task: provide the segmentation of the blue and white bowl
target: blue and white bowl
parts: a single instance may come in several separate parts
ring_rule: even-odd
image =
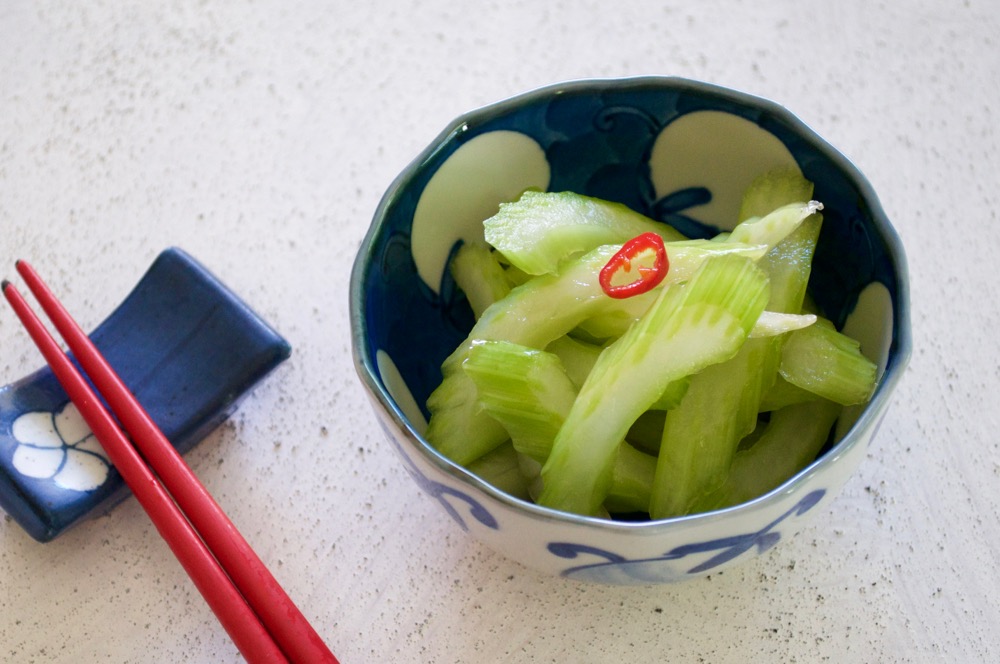
[[[673,78],[576,81],[539,89],[460,116],[402,172],[383,197],[353,268],[350,299],[355,364],[384,432],[417,483],[463,529],[503,554],[542,572],[585,581],[622,584],[651,584],[677,581],[714,572],[765,552],[797,532],[809,517],[831,501],[865,455],[908,360],[911,350],[907,270],[903,248],[868,181],[848,160],[784,108],[766,100],[708,84]],[[828,317],[861,342],[863,351],[880,366],[880,383],[869,405],[846,412],[837,424],[834,443],[816,461],[770,493],[742,505],[706,514],[648,522],[616,522],[561,513],[513,498],[497,490],[437,453],[423,437],[428,414],[424,402],[440,380],[440,362],[464,339],[474,320],[444,266],[458,242],[482,238],[482,221],[527,188],[575,192],[616,201],[697,237],[723,231],[736,216],[742,192],[755,176],[779,166],[795,166],[816,185],[814,197],[824,203],[824,221],[809,292]]]

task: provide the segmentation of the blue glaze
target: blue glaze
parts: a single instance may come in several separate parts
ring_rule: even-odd
[[[803,515],[815,506],[824,496],[827,491],[820,489],[811,492],[804,497],[792,508],[758,531],[702,542],[696,542],[675,547],[658,557],[642,559],[631,559],[600,548],[566,542],[553,542],[548,545],[549,552],[561,558],[570,559],[586,556],[595,556],[600,562],[577,565],[563,570],[562,576],[579,580],[594,581],[613,585],[650,584],[674,581],[679,574],[671,562],[701,554],[717,552],[709,558],[680,573],[682,575],[697,575],[712,571],[756,547],[758,553],[763,553],[772,548],[782,539],[778,526],[788,518]]]
[[[162,252],[125,300],[89,335],[174,446],[181,452],[187,452],[230,414],[247,391],[290,355],[290,345],[211,273],[180,249],[172,248]],[[87,490],[67,488],[49,477],[27,477],[14,463],[15,453],[25,444],[14,435],[14,422],[27,413],[58,413],[67,407],[68,398],[47,367],[0,389],[0,506],[36,540],[49,541],[88,515],[101,514],[127,495],[127,487],[113,467],[98,487]],[[84,450],[90,461],[100,464],[99,456]],[[77,441],[63,440],[64,450]]]

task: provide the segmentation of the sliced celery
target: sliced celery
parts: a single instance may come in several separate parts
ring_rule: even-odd
[[[616,299],[605,296],[597,278],[600,271],[621,245],[604,245],[566,263],[560,273],[541,275],[512,290],[506,297],[487,308],[474,326],[466,340],[442,364],[442,382],[428,398],[427,405],[431,415],[425,437],[437,450],[460,465],[466,465],[505,440],[504,430],[479,406],[471,380],[461,369],[474,340],[505,340],[535,348],[543,348],[587,319],[611,313],[632,306],[627,299]],[[695,246],[678,253],[659,290],[691,273],[712,256],[728,255],[726,248],[711,250]],[[728,249],[738,257],[745,254],[761,254],[761,249],[737,244]]]
[[[706,240],[686,240],[665,244],[669,266],[666,283],[688,281],[706,258],[722,255],[740,255],[756,261],[761,259],[768,249],[765,245],[758,245],[732,241],[723,243]],[[593,315],[579,325],[579,330],[594,339],[615,339],[619,337],[646,312],[658,295],[659,291],[655,290],[619,301],[619,305],[612,309]]]
[[[609,491],[604,503],[605,509],[611,513],[622,513],[647,512],[656,468],[656,458],[635,448],[624,441],[618,448],[612,471],[612,477]]]
[[[773,413],[769,422],[757,441],[750,447],[737,453],[724,486],[706,501],[705,509],[716,509],[746,502],[775,488],[813,461],[825,445],[833,425],[843,407],[826,400],[819,399],[785,407]]]
[[[543,463],[547,459],[554,439],[576,397],[576,388],[564,370],[561,362],[555,354],[503,341],[485,341],[474,344],[463,367],[474,383],[483,408],[506,429],[517,451]]]
[[[748,340],[731,359],[708,367],[691,378],[691,385],[678,407],[667,412],[649,511],[652,518],[659,519],[700,511],[703,499],[719,488],[725,479],[741,439],[755,429],[761,398],[774,379],[777,355],[771,352],[772,340],[768,338]]]
[[[545,349],[559,357],[567,374],[573,382],[577,389],[583,384],[597,360],[602,350],[601,346],[565,335],[553,341]]]
[[[744,193],[738,218],[740,222],[756,217],[763,217],[780,206],[799,201],[807,201],[812,199],[814,186],[812,182],[803,177],[797,168],[779,168],[765,173],[754,180]]]
[[[782,376],[778,375],[761,402],[760,412],[770,412],[791,405],[819,399],[818,395],[792,384],[785,380]]]
[[[475,340],[505,340],[536,348],[542,348],[575,327],[579,322],[593,313],[615,305],[616,301],[604,295],[598,281],[598,271],[620,247],[607,244],[567,264],[561,275],[546,275],[535,278],[512,290],[508,296],[487,308],[463,343],[442,364],[442,382],[428,398],[427,405],[431,415],[425,435],[429,443],[444,455],[461,465],[466,465],[502,443],[507,438],[504,428],[485,412],[477,400],[475,387],[471,379],[461,368]]]
[[[484,465],[495,475],[500,473],[506,485],[511,484],[521,491],[536,495],[540,489],[540,465],[548,457],[555,437],[571,409],[577,391],[554,354],[504,342],[493,341],[476,343],[463,367],[475,383],[484,408],[505,427],[511,438],[511,445],[504,444],[469,465],[472,471]],[[608,510],[622,512],[647,511],[656,458],[638,451],[626,443],[621,445],[613,469]],[[498,452],[509,447],[521,458],[510,461],[505,451],[502,462],[497,460]],[[508,476],[513,465],[518,467],[519,480]]]
[[[543,192],[528,190],[517,201],[501,204],[498,213],[484,222],[485,240],[502,253],[511,264],[530,274],[538,275],[556,272],[562,261],[575,254],[582,253],[604,244],[620,244],[644,232],[658,233],[665,241],[684,240],[683,236],[669,225],[652,220],[621,204],[593,198],[570,192]]]
[[[744,197],[744,207],[748,214],[772,210],[761,217],[753,216],[736,227],[726,241],[741,240],[767,244],[773,247],[757,262],[770,281],[769,312],[758,320],[748,341],[733,360],[709,368],[692,378],[692,384],[680,405],[668,413],[665,422],[650,510],[652,518],[665,518],[703,510],[708,499],[723,483],[741,440],[755,429],[761,402],[776,380],[784,332],[814,323],[815,317],[799,315],[821,219],[815,212],[821,206],[814,204],[789,203],[788,198],[812,188],[800,186],[801,180],[780,174],[755,182]]]
[[[766,245],[769,249],[775,246],[784,239],[801,224],[803,220],[823,209],[822,204],[816,201],[790,203],[777,208],[765,216],[752,218],[741,223],[731,232],[726,242],[738,242],[755,245]]]
[[[794,385],[842,405],[850,405],[862,403],[868,400],[874,390],[877,367],[861,353],[858,342],[838,331],[827,321],[820,319],[815,325],[790,333],[782,349],[779,371],[783,378]]]
[[[760,267],[767,273],[771,282],[771,298],[768,304],[768,311],[798,315],[803,313],[803,304],[811,271],[812,262],[822,225],[822,214],[813,214],[802,220],[801,224],[764,256],[759,262]]]
[[[504,297],[510,292],[512,285],[505,272],[487,244],[480,242],[467,242],[460,246],[451,260],[450,269],[457,286],[464,292],[477,320],[486,308]]]
[[[484,481],[498,489],[512,496],[525,500],[530,500],[529,482],[521,471],[518,453],[510,443],[505,443],[484,455],[469,465],[468,470]]]
[[[596,514],[608,493],[617,448],[636,419],[660,397],[669,383],[734,356],[763,309],[768,295],[766,276],[748,259],[736,256],[719,256],[706,261],[688,283],[666,289],[646,314],[602,354],[578,396],[553,445],[553,450],[542,469],[543,489],[538,501],[545,506],[585,515]]]

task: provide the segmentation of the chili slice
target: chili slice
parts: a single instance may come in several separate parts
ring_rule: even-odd
[[[669,262],[663,240],[658,234],[646,232],[631,239],[612,257],[599,273],[599,282],[604,292],[612,298],[622,299],[648,292],[664,280],[669,268]],[[622,277],[632,276],[633,268],[635,262],[635,276],[630,280],[618,283]],[[649,265],[649,254],[652,254],[652,261]]]

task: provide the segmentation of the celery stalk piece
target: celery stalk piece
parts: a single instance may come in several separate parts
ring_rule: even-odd
[[[431,415],[425,435],[429,443],[443,455],[464,466],[500,444],[506,439],[504,428],[483,411],[475,395],[474,385],[461,368],[475,340],[505,340],[536,348],[542,348],[577,327],[582,321],[630,306],[627,299],[608,298],[600,287],[598,275],[601,269],[622,246],[604,245],[566,263],[559,274],[541,275],[512,290],[508,296],[488,307],[474,326],[467,338],[442,364],[442,382],[428,398],[427,405]],[[661,290],[670,284],[689,275],[711,256],[728,255],[725,247],[713,250],[706,247],[690,247],[676,253],[667,276],[657,288]],[[761,254],[762,248],[736,244],[730,248],[737,256]]]
[[[616,451],[634,421],[658,399],[669,383],[733,356],[739,349],[763,309],[768,296],[767,279],[751,260],[736,256],[720,256],[704,262],[689,282],[667,288],[644,316],[602,354],[582,388],[554,442],[552,451],[542,470],[543,489],[538,502],[548,507],[585,515],[596,515],[609,491]]]
[[[842,405],[851,405],[867,402],[875,388],[877,367],[861,353],[858,342],[838,331],[824,318],[815,325],[790,333],[783,346],[779,371],[781,376],[790,383]]]
[[[722,489],[709,499],[709,509],[717,509],[742,503],[753,499],[775,488],[813,461],[825,445],[834,424],[842,409],[839,405],[827,400],[818,399],[813,401],[788,406],[772,413],[770,421],[757,441],[750,447],[737,453],[725,484]]]
[[[468,470],[484,481],[496,488],[512,496],[525,500],[530,499],[529,482],[522,472],[517,452],[510,443],[505,443],[484,455],[469,465]]]
[[[577,389],[583,384],[597,360],[602,350],[601,346],[564,335],[553,341],[545,349],[559,357],[567,374]]]
[[[571,409],[577,391],[563,369],[558,357],[548,351],[540,351],[507,342],[490,341],[476,343],[463,367],[475,383],[484,408],[506,428],[511,438],[511,448],[521,457],[516,462],[526,491],[537,496],[541,485],[540,471],[551,450],[553,441]],[[612,512],[643,512],[647,510],[655,469],[655,458],[623,442],[615,459],[606,508]],[[484,465],[496,475],[496,449],[469,465],[472,472]],[[497,451],[508,447],[505,443]]]
[[[724,243],[707,240],[687,240],[665,243],[669,266],[666,283],[688,281],[704,260],[711,256],[728,255],[740,255],[756,261],[762,259],[768,250],[767,246],[751,244],[733,241]],[[658,295],[658,289],[619,301],[619,305],[614,308],[595,315],[582,322],[577,329],[595,339],[615,339],[619,337],[646,312]]]
[[[620,246],[606,244],[567,264],[561,274],[536,277],[516,288],[506,297],[487,308],[474,326],[466,340],[442,364],[442,381],[429,397],[426,405],[431,414],[425,436],[429,443],[445,456],[464,466],[502,443],[507,437],[505,429],[484,411],[476,396],[475,384],[461,368],[476,340],[505,340],[540,349],[572,329],[590,315],[619,302],[605,296],[598,281],[598,273]]]
[[[754,430],[761,403],[776,381],[784,333],[796,326],[815,323],[815,317],[798,315],[822,218],[808,206],[794,205],[780,207],[773,213],[740,224],[729,237],[777,243],[758,263],[770,281],[769,313],[757,320],[750,339],[732,360],[709,368],[692,378],[692,384],[680,405],[667,413],[650,510],[652,518],[666,518],[708,509],[707,498],[722,485],[742,439]],[[753,205],[782,204],[783,199],[764,201],[762,192],[752,188],[747,194],[758,199]],[[770,225],[776,230],[766,236],[756,234]],[[768,193],[779,197],[785,191],[778,186]]]
[[[475,318],[479,318],[487,307],[506,296],[510,292],[512,285],[502,267],[488,246],[482,242],[468,242],[462,244],[455,253],[450,264],[451,273],[459,289],[463,291],[473,311]]]
[[[669,382],[657,399],[650,405],[649,410],[653,410],[668,411],[678,406],[689,388],[691,376],[685,376]]]
[[[612,478],[608,494],[605,500],[604,507],[611,513],[647,512],[656,469],[656,458],[635,448],[627,442],[623,442],[618,448],[612,471]]]
[[[819,399],[818,395],[790,383],[778,375],[760,404],[760,412],[771,412],[792,405]]]
[[[665,420],[654,485],[649,510],[652,518],[661,519],[701,511],[704,499],[722,487],[741,439],[753,431],[757,423],[759,405],[776,374],[777,357],[770,338],[748,339],[732,359],[708,367],[691,378],[691,385],[678,407],[668,411]]]
[[[814,188],[813,183],[803,177],[797,168],[779,168],[767,172],[755,179],[746,190],[742,198],[738,220],[742,222],[754,217],[763,217],[780,206],[799,201],[807,201],[812,199]]]
[[[750,333],[750,338],[772,337],[795,330],[804,328],[816,322],[817,318],[812,314],[795,314],[764,311],[758,319]]]
[[[507,430],[516,451],[543,463],[547,459],[554,439],[565,419],[577,394],[576,388],[564,370],[561,362],[555,354],[503,341],[482,341],[474,344],[463,367],[474,383],[483,408]]]
[[[641,414],[629,429],[625,439],[638,449],[654,456],[659,454],[666,411],[657,410],[652,408]]]
[[[684,240],[683,235],[665,223],[657,222],[634,211],[624,205],[568,192],[551,193],[528,190],[517,201],[501,204],[498,213],[484,222],[485,240],[502,253],[511,264],[530,274],[537,275],[557,272],[560,264],[569,257],[606,244],[620,244],[644,232],[655,232],[666,241]]]
[[[814,255],[823,221],[822,215],[817,213],[803,219],[801,224],[765,255],[757,264],[766,271],[771,282],[771,298],[768,304],[768,311],[798,315],[805,314],[803,308]]]
[[[822,210],[822,204],[816,201],[792,203],[779,207],[765,216],[751,218],[741,223],[733,229],[726,242],[739,242],[748,244],[765,245],[770,249],[774,247],[791,233],[808,217]]]

